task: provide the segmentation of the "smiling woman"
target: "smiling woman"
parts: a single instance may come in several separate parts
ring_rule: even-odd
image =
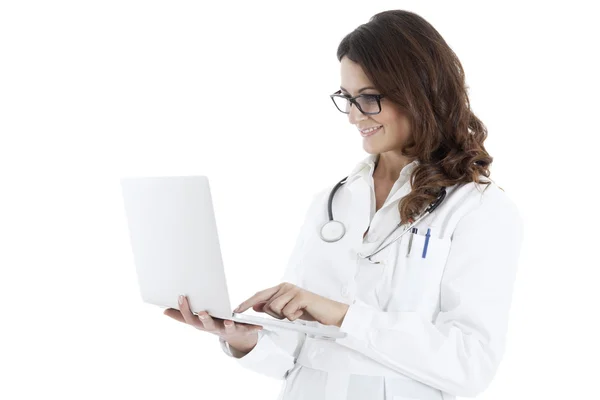
[[[398,205],[403,223],[417,215],[422,208],[434,199],[442,187],[477,181],[481,175],[489,177],[489,167],[493,159],[487,152],[483,144],[487,136],[487,129],[471,110],[465,83],[464,71],[458,58],[438,32],[427,22],[413,13],[402,11],[389,11],[376,14],[369,23],[361,25],[343,39],[338,48],[337,55],[341,68],[341,91],[345,95],[333,97],[339,110],[349,115],[349,122],[357,126],[365,140],[362,147],[370,154],[380,154],[374,176],[394,183],[403,166],[416,159],[420,161],[414,173],[413,190]],[[361,94],[380,94],[380,107],[372,106],[373,113],[361,112],[358,100]],[[372,132],[364,132],[378,126],[382,128]],[[377,46],[373,45],[373,38],[377,38]],[[351,98],[352,93],[356,93],[358,98]]]
[[[330,341],[294,331],[262,329],[258,331],[227,321],[215,323],[203,311],[204,323],[187,313],[186,322],[218,334],[224,352],[246,368],[286,381],[279,399],[350,400],[372,399],[451,400],[458,396],[473,396],[483,391],[492,381],[503,354],[512,292],[523,234],[522,220],[515,204],[488,178],[492,157],[485,151],[486,128],[470,109],[463,70],[457,57],[438,32],[424,18],[405,10],[382,11],[344,37],[337,50],[341,81],[340,90],[330,95],[334,105],[358,130],[368,157],[358,163],[342,181],[315,194],[280,284],[260,291],[239,305],[239,313],[251,308],[279,319],[301,320],[308,325],[335,325],[347,336]],[[341,229],[330,236],[321,234],[334,209]]]

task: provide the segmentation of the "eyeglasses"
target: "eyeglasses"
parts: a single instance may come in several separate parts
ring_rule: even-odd
[[[338,91],[331,95],[330,96],[336,107],[339,111],[345,114],[349,114],[351,105],[354,104],[362,114],[372,115],[380,113],[381,109],[380,99],[386,95],[364,94],[354,97],[343,96],[340,89]]]

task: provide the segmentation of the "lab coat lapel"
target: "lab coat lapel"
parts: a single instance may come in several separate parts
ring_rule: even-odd
[[[356,227],[352,234],[352,240],[351,245],[353,249],[353,254],[359,253],[371,253],[380,243],[380,239],[371,243],[363,239],[363,235],[371,223],[371,209],[374,207],[371,187],[364,177],[355,180],[349,188],[352,193],[352,204],[353,214],[352,218]]]
[[[415,160],[404,167],[395,185],[399,184],[399,181],[405,181],[402,185],[391,197],[387,199],[386,203],[382,206],[382,210],[392,205],[403,197],[411,192],[412,188],[411,181],[410,177],[415,167],[419,165],[419,161]],[[397,204],[394,205],[397,207]]]
[[[352,246],[357,248],[362,246],[364,233],[368,227],[370,222],[371,200],[371,189],[363,177],[358,177],[352,181],[348,188],[351,192],[352,196],[352,204],[348,206],[353,210],[352,215],[353,225],[356,225],[356,234],[353,238]]]
[[[363,235],[371,223],[371,209],[375,207],[373,190],[367,180],[371,178],[365,169],[368,164],[373,164],[377,156],[371,155],[357,165],[348,178],[347,185],[352,194],[352,205],[349,205],[353,211],[353,220],[357,227],[357,232],[352,240],[352,246],[358,249],[362,252],[367,252],[373,247],[377,247],[378,243],[368,243],[363,240]],[[378,212],[380,214],[384,213],[388,207],[393,206],[398,207],[398,201],[412,190],[410,179],[411,171],[419,164],[418,160],[408,165],[401,171],[401,175],[398,179],[396,184],[400,184],[398,181],[406,180],[402,185],[386,202]],[[399,216],[398,220],[395,224],[399,223]]]
[[[386,203],[382,206],[381,210],[385,209],[393,205],[397,207],[397,202],[395,205],[394,203],[399,200],[403,197],[411,192],[412,188],[410,184],[410,179],[408,179],[391,197],[387,199]]]

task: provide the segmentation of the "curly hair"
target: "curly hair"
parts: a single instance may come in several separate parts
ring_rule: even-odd
[[[373,85],[400,108],[408,117],[411,127],[411,136],[400,151],[410,160],[418,159],[419,164],[411,174],[412,191],[399,202],[399,210],[402,224],[416,218],[430,202],[434,200],[443,187],[472,182],[487,183],[479,180],[480,176],[490,177],[489,167],[493,160],[486,150],[483,144],[487,136],[487,127],[471,112],[463,68],[457,56],[434,27],[419,15],[405,10],[391,10],[377,13],[366,23],[361,25],[342,39],[337,50],[337,57],[340,62],[344,56],[361,66]]]

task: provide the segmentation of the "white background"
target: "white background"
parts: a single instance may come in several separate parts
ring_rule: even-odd
[[[397,7],[416,12],[434,25],[457,54],[465,70],[472,108],[490,130],[485,146],[494,158],[491,176],[519,206],[526,224],[526,234],[514,296],[506,355],[492,384],[478,399],[587,398],[597,395],[599,275],[597,139],[598,135],[598,25],[587,2],[549,3],[384,1],[291,3],[286,2],[106,1],[3,1],[0,6],[0,292],[2,325],[0,332],[0,399],[129,399],[216,398],[275,399],[282,383],[244,369],[222,353],[217,338],[164,316],[160,308],[142,303],[139,295],[118,178],[130,175],[209,175],[232,304],[237,305],[258,290],[278,283],[310,200],[317,191],[340,180],[366,155],[358,132],[327,97],[341,85],[336,47],[344,36],[378,12]]]

